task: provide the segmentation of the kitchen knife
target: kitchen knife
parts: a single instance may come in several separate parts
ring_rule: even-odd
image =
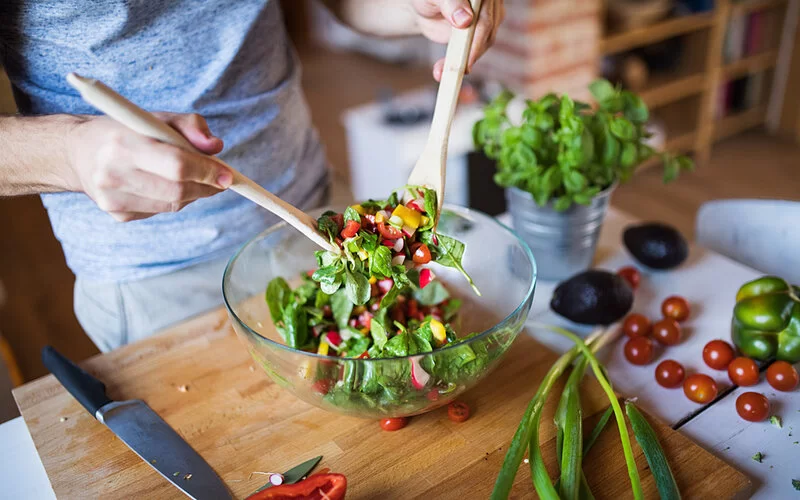
[[[81,369],[49,345],[42,350],[42,359],[45,366],[74,397],[99,421],[105,425],[133,451],[166,479],[191,498],[196,500],[233,498],[222,481],[215,472],[172,428],[141,400],[113,401],[106,394],[106,388],[104,384]]]

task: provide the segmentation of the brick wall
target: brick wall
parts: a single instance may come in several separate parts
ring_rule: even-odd
[[[536,98],[549,92],[566,93],[577,99],[588,100],[587,86],[599,73],[599,58],[598,50],[601,34],[602,0],[506,0],[506,18],[499,30],[495,44],[474,68],[473,75],[499,82],[517,92],[531,98]]]

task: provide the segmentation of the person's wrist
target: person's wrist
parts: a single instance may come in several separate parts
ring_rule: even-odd
[[[88,139],[95,117],[79,115],[60,115],[58,117],[64,129],[62,146],[63,150],[63,157],[67,160],[58,173],[64,188],[69,191],[80,192],[84,191],[80,173],[81,169],[86,168],[87,148],[93,147]]]

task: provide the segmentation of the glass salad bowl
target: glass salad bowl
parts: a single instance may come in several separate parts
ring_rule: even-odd
[[[437,231],[465,243],[463,265],[481,292],[478,297],[458,270],[432,263],[428,265],[452,295],[464,301],[454,328],[460,338],[470,335],[468,339],[447,345],[428,353],[392,358],[345,358],[298,350],[285,345],[274,325],[265,298],[265,289],[272,279],[281,276],[295,287],[303,273],[316,268],[314,253],[320,248],[285,222],[278,223],[251,239],[230,259],[223,276],[223,294],[226,307],[237,335],[256,362],[272,380],[302,400],[329,411],[365,418],[403,417],[424,413],[448,403],[483,379],[500,361],[524,325],[532,304],[536,278],[536,266],[530,248],[509,229],[488,215],[465,208],[444,205]],[[324,212],[327,208],[317,210],[314,217]]]

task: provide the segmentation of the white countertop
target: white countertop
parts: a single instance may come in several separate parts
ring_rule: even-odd
[[[735,398],[746,389],[739,388],[710,405],[704,406],[689,401],[679,389],[664,389],[656,383],[653,374],[658,361],[668,356],[681,362],[689,372],[698,371],[711,375],[717,380],[721,391],[730,386],[726,372],[715,372],[703,364],[701,353],[705,343],[715,338],[730,340],[729,326],[736,290],[745,282],[763,274],[700,247],[691,246],[689,260],[673,272],[643,273],[642,282],[635,295],[634,310],[652,316],[658,316],[661,302],[667,295],[680,294],[691,303],[691,317],[685,324],[688,332],[681,344],[669,348],[668,353],[658,352],[658,359],[644,368],[626,362],[622,353],[623,342],[618,342],[604,350],[602,355],[616,390],[625,397],[636,397],[642,407],[665,422],[679,430],[705,448],[751,477],[755,487],[753,498],[771,499],[793,497],[798,494],[791,485],[792,479],[799,479],[800,436],[800,392],[787,393],[775,391],[763,380],[758,386],[746,388],[764,393],[769,398],[773,412],[783,419],[783,427],[779,429],[768,422],[750,423],[740,419],[735,410]],[[21,417],[0,425],[0,497],[24,500],[55,498],[43,467],[24,422]],[[612,209],[604,225],[598,248],[598,267],[614,270],[625,265],[636,265],[621,244],[621,233],[625,225],[637,219]],[[549,310],[549,302],[555,283],[538,281],[530,322],[557,324],[580,331]],[[553,349],[562,351],[571,346],[569,340],[530,328],[534,336]],[[764,453],[763,463],[758,463],[750,458],[757,452]],[[508,223],[508,216],[500,216],[503,222]]]

